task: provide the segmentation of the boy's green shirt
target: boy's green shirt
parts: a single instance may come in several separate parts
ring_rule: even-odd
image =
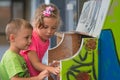
[[[2,78],[6,77],[7,78],[1,80],[6,80],[7,79],[8,80],[12,77],[16,75],[18,75],[20,77],[29,77],[28,68],[27,70],[26,64],[22,56],[19,55],[19,53],[15,53],[9,50],[7,50],[3,56],[2,61],[1,59],[0,69],[3,69],[1,70],[0,70],[0,74],[2,74]],[[4,76],[3,74],[4,72]]]

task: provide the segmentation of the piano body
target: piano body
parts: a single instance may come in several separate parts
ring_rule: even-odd
[[[69,33],[62,33],[61,36],[58,36],[58,42],[57,46],[56,46],[53,48],[49,49],[48,54],[48,63],[50,64],[54,61],[60,61],[60,65],[59,63],[60,69],[60,73],[59,78],[58,76],[55,80],[93,80],[97,80],[98,76],[98,56],[97,45],[98,43],[96,38],[94,38],[84,35],[72,32],[67,32]],[[50,80],[54,80],[54,79],[51,76],[47,79]]]

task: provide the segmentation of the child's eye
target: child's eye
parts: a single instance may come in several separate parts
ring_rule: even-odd
[[[32,36],[27,36],[24,38],[28,39],[33,37]]]
[[[51,28],[54,29],[56,29],[56,27]]]
[[[28,36],[24,37],[27,39],[30,37]]]
[[[51,26],[51,27],[47,25],[44,25],[44,29],[51,28],[52,29],[56,29],[58,27],[54,26]]]
[[[44,24],[44,28],[47,29],[49,27],[45,25]]]

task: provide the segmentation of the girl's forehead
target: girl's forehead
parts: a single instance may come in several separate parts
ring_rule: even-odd
[[[45,23],[57,23],[57,19],[56,18],[48,17],[50,18],[46,17],[43,19],[45,25]]]
[[[50,26],[53,27],[57,26],[57,19],[53,18],[45,18],[44,21],[44,25]]]

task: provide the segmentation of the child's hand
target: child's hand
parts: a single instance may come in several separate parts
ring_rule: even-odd
[[[52,73],[56,75],[58,75],[60,72],[60,67],[59,66],[57,67],[47,67],[47,70]]]
[[[52,61],[54,62],[50,63],[50,66],[55,67],[59,66],[60,64],[60,62],[58,61]]]
[[[60,66],[59,68],[60,62],[58,61],[54,61],[51,63],[50,64],[51,67],[48,67],[48,70],[52,73],[56,75],[60,73]]]
[[[41,80],[42,80],[46,77],[49,76],[49,71],[47,70],[42,71],[38,76],[38,79]]]

